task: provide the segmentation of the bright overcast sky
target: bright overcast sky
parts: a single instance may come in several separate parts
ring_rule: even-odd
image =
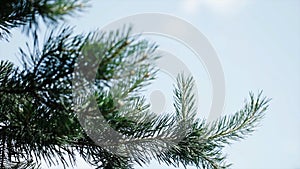
[[[147,12],[154,12],[170,14],[181,18],[191,23],[207,37],[217,52],[224,71],[226,83],[226,100],[223,114],[231,114],[240,108],[249,91],[257,92],[262,89],[265,95],[272,98],[270,108],[259,129],[245,140],[238,142],[226,147],[225,151],[228,155],[228,161],[234,164],[231,168],[236,169],[300,169],[300,163],[300,48],[300,0],[184,0],[180,1],[170,0],[154,0],[150,1],[132,0],[119,0],[99,1],[93,0],[90,8],[78,18],[70,20],[70,24],[75,25],[77,31],[89,31],[100,28],[117,19],[130,15]],[[15,52],[18,46],[23,45],[24,39],[16,32],[10,43],[0,42],[0,59],[16,60]],[[192,60],[184,56],[178,50],[178,54],[190,68],[192,72],[203,71],[203,64],[194,65]],[[199,79],[204,91],[199,94],[201,98],[211,98],[211,92],[204,92],[210,89],[207,78]],[[142,168],[157,169],[170,169],[174,167],[161,166],[154,161],[150,165]],[[210,102],[203,102],[203,111],[208,110]],[[86,168],[85,162],[79,162],[78,168]],[[7,58],[8,54],[12,57]]]

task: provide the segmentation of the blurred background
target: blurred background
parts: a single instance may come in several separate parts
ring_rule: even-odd
[[[133,0],[112,0],[108,1],[100,0],[92,0],[88,9],[74,18],[69,19],[66,25],[74,25],[77,33],[97,30],[118,19],[135,14],[148,12],[163,13],[176,16],[189,22],[205,35],[216,50],[224,72],[226,84],[226,98],[223,115],[233,113],[241,108],[250,91],[256,92],[263,90],[266,96],[272,98],[269,109],[258,130],[251,136],[239,142],[235,142],[230,146],[226,147],[224,152],[228,157],[227,161],[233,163],[232,169],[300,169],[300,34],[300,0],[294,0],[166,0],[162,1],[156,0],[149,1]],[[191,51],[181,44],[162,37],[144,36],[150,40],[156,43],[166,50],[171,52],[187,66],[196,79],[200,105],[199,110],[199,117],[206,118],[210,109],[212,94],[210,80],[203,64],[195,57]],[[22,35],[19,30],[14,30],[10,43],[0,40],[0,59],[7,59],[19,64],[17,55],[18,47],[25,47],[26,36]],[[165,91],[166,102],[160,105],[164,111],[168,112],[172,111],[172,88],[168,85],[158,85],[166,82],[172,84],[174,80],[162,73],[160,73],[157,81],[151,87],[151,91]],[[153,160],[150,165],[141,167],[136,166],[137,169],[145,168],[154,169],[172,169],[173,167],[162,165]],[[79,159],[77,168],[90,168],[83,160]],[[151,101],[151,93],[147,93]],[[50,168],[58,168],[62,166],[55,166]],[[48,168],[45,164],[42,168]],[[187,167],[191,169],[196,167]]]

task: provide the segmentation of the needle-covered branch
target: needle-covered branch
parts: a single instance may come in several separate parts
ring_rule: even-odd
[[[78,12],[82,11],[87,5],[87,0],[1,0],[0,11],[0,39],[7,39],[13,27],[14,28],[22,26],[25,32],[30,33],[28,32],[33,32],[36,38],[36,30],[38,29],[40,21],[44,21],[47,25],[55,24],[59,21],[64,19],[64,17],[68,15],[71,16]]]
[[[133,168],[134,164],[144,165],[150,163],[151,159],[177,167],[181,165],[185,166],[192,165],[202,168],[224,168],[228,166],[222,153],[222,148],[233,141],[243,138],[252,133],[264,115],[268,105],[268,99],[264,98],[260,92],[257,97],[250,93],[250,101],[245,103],[244,108],[232,115],[222,117],[211,123],[206,123],[204,119],[196,119],[197,108],[193,91],[194,83],[193,77],[178,76],[174,91],[174,103],[175,111],[168,114],[158,115],[152,113],[149,105],[142,94],[143,89],[153,81],[158,70],[155,66],[155,61],[160,58],[154,53],[157,46],[136,36],[130,36],[130,29],[125,29],[109,33],[92,33],[85,35],[73,35],[72,29],[66,28],[57,32],[53,31],[46,39],[40,50],[36,44],[30,52],[20,51],[24,68],[16,68],[12,63],[0,61],[0,157],[3,169],[13,163],[26,164],[33,160],[38,164],[42,161],[46,161],[50,165],[56,165],[61,163],[65,166],[72,166],[76,164],[76,153],[96,168]]]

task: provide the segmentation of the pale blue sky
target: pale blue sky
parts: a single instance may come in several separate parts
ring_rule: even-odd
[[[272,98],[271,104],[266,116],[259,129],[245,140],[237,142],[227,147],[224,152],[228,154],[228,161],[234,164],[231,168],[236,169],[300,169],[300,61],[300,0],[205,0],[183,0],[179,1],[171,0],[158,1],[124,0],[97,1],[93,0],[90,9],[80,17],[70,20],[70,24],[76,25],[76,30],[85,32],[94,30],[122,17],[139,13],[152,12],[166,13],[182,18],[196,26],[208,39],[216,50],[224,70],[226,82],[226,100],[224,114],[231,114],[240,108],[249,91],[257,91],[263,89],[265,95]],[[0,42],[0,59],[9,59],[15,61],[17,47],[21,45],[24,41],[23,35],[19,35],[18,31],[14,31],[14,36],[9,44],[5,42]],[[155,161],[144,168],[155,169],[170,169],[174,167],[160,166]],[[201,66],[191,65],[191,71],[196,71]],[[204,88],[209,89],[208,82],[204,81]],[[205,103],[203,111],[209,106],[209,102]],[[78,168],[84,168],[84,164],[78,164]],[[188,63],[192,61],[181,58]],[[205,92],[200,96],[206,98]]]

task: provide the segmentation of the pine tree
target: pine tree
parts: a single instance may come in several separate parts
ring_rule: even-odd
[[[19,68],[9,61],[0,61],[0,168],[39,168],[40,163],[44,161],[51,166],[61,163],[65,166],[76,166],[76,157],[80,156],[87,162],[96,168],[133,168],[134,164],[144,165],[155,159],[162,163],[176,167],[192,165],[201,168],[226,168],[230,166],[222,153],[222,148],[234,141],[242,139],[253,132],[261,120],[268,105],[269,100],[262,96],[261,92],[256,96],[250,92],[250,100],[245,102],[245,106],[235,114],[222,117],[215,121],[209,123],[202,119],[196,118],[197,109],[193,92],[194,82],[193,77],[187,77],[183,74],[178,75],[174,91],[174,102],[175,112],[169,114],[157,115],[151,112],[148,104],[142,94],[142,90],[154,80],[158,70],[154,62],[160,58],[153,53],[157,46],[137,36],[130,36],[130,28],[125,28],[108,32],[74,35],[72,28],[64,27],[57,31],[50,31],[40,50],[36,32],[41,18],[48,24],[57,24],[65,15],[72,14],[84,7],[85,2],[74,0],[62,0],[58,1],[48,0],[23,0],[19,1],[3,1],[0,12],[0,37],[8,40],[11,29],[18,27],[33,33],[33,49],[19,51],[23,66]],[[106,122],[118,135],[107,129]]]

